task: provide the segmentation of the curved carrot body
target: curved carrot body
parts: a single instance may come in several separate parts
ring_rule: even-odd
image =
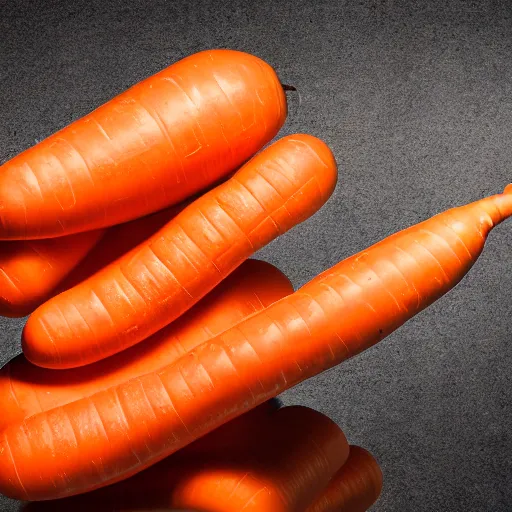
[[[0,370],[0,403],[2,407],[0,418],[0,431],[10,424],[37,414],[92,395],[97,392],[158,370],[174,361],[203,342],[217,335],[251,315],[294,291],[291,283],[278,269],[263,261],[247,260],[188,312],[173,323],[139,344],[111,357],[88,366],[70,370],[53,371],[30,364],[23,355],[18,356]]]
[[[49,510],[75,510],[81,506],[96,510],[174,509],[203,510],[215,512],[304,512],[309,504],[322,492],[344,464],[349,454],[349,446],[343,432],[326,416],[309,408],[294,406],[274,410],[270,401],[265,403],[216,430],[156,465],[125,481],[89,494],[58,502],[46,502]],[[231,440],[220,449],[216,446],[220,437],[222,443],[229,433]],[[35,505],[32,510],[45,510],[45,506]],[[202,454],[195,446],[200,445],[205,450]],[[252,432],[252,438],[247,435],[246,429]]]
[[[333,190],[337,177],[335,160],[327,146],[314,137],[303,134],[282,138],[253,158],[229,180],[197,199],[148,240],[87,280],[46,302],[30,316],[23,332],[23,352],[33,364],[50,368],[69,368],[88,364],[123,350],[146,338],[181,315],[254,252],[276,237],[310,216],[325,202]]]
[[[29,314],[50,296],[59,283],[89,252],[98,242],[104,234],[104,230],[97,230],[54,239],[18,241],[8,241],[0,242],[0,316],[21,317]]]
[[[277,76],[270,66],[255,56],[232,50],[215,50],[195,53],[134,86],[94,111],[17,156],[0,167],[0,239],[46,238],[106,227],[134,219],[177,203],[216,181],[242,164],[276,135],[286,118],[286,98]]]
[[[307,508],[305,512],[366,512],[377,500],[382,490],[382,472],[377,462],[369,452],[357,446],[351,445],[349,455],[346,462],[331,480],[328,486],[316,500]]]
[[[449,290],[462,279],[481,253],[488,233],[497,224],[512,215],[512,194],[500,194],[448,211],[394,235],[325,272],[294,293],[276,302],[213,339],[202,344],[169,366],[75,402],[10,425],[3,430],[0,440],[0,491],[9,496],[25,499],[47,499],[76,494],[119,481],[153,464],[221,425],[290,387],[337,364],[376,343]]]

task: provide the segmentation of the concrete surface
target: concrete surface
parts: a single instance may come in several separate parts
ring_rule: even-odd
[[[332,199],[318,214],[256,255],[277,265],[299,286],[327,267],[389,234],[451,206],[461,204],[501,190],[512,178],[512,8],[509,2],[446,1],[410,2],[388,0],[334,1],[195,1],[11,1],[0,0],[0,163],[86,113],[129,86],[192,52],[211,47],[228,47],[252,52],[274,65],[284,83],[295,84],[301,96],[290,94],[290,117],[281,135],[299,131],[318,135],[331,146],[340,165],[340,180]],[[371,449],[384,468],[385,486],[375,512],[512,511],[512,406],[510,401],[512,354],[512,222],[495,229],[478,263],[458,287],[374,349],[285,393],[284,402],[310,405],[332,416],[345,431],[350,441]],[[23,320],[0,319],[0,365],[18,352]],[[19,505],[0,496],[0,511],[16,511]]]

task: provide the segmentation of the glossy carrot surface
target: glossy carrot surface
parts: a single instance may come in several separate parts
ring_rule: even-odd
[[[336,164],[332,153],[323,142],[312,136],[298,134],[280,139],[253,158],[231,178],[193,202],[148,240],[88,279],[45,303],[30,316],[23,332],[23,352],[32,363],[44,367],[62,369],[86,365],[121,351],[148,337],[181,315],[254,252],[278,236],[315,213],[332,193],[337,179]]]
[[[161,228],[185,206],[185,202],[150,215],[109,228],[49,239],[5,241],[0,241],[0,316],[21,317],[31,313],[42,304],[54,296],[78,284],[135,247],[148,238]]]
[[[277,76],[269,65],[253,55],[231,50],[212,50],[198,53],[185,58],[134,86],[97,109],[0,166],[0,240],[47,238],[106,227],[135,219],[177,203],[213,183],[242,164],[275,136],[286,118],[286,98]]]
[[[34,415],[92,395],[97,392],[158,370],[174,361],[200,344],[228,329],[252,314],[293,292],[292,284],[277,268],[265,262],[251,259],[246,261],[189,311],[170,325],[130,349],[88,366],[75,369],[55,371],[35,366],[28,362],[23,355],[19,355],[0,370],[0,403],[2,407],[0,418],[0,431],[11,423],[23,420]]]

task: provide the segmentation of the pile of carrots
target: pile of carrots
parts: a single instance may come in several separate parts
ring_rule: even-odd
[[[296,291],[286,277],[272,265],[249,258],[263,246],[317,212],[333,192],[338,174],[334,155],[322,141],[305,133],[284,137],[269,145],[287,119],[286,94],[273,68],[255,56],[230,50],[211,50],[189,56],[140,83],[0,167],[0,315],[15,317],[29,315],[22,336],[23,353],[0,370],[0,493],[28,502],[26,510],[155,510],[179,508],[218,512],[361,512],[378,500],[383,476],[375,459],[363,449],[349,444],[338,426],[319,412],[303,407],[279,407],[274,398],[285,390],[371,347],[454,287],[475,263],[492,228],[512,215],[512,184],[502,193],[442,213],[391,236],[330,268]]]

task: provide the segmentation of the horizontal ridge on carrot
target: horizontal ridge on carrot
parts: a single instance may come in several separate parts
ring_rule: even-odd
[[[29,314],[49,297],[58,285],[72,270],[93,248],[103,236],[105,230],[96,230],[54,239],[50,239],[19,241],[0,241],[0,316],[21,317]]]
[[[105,235],[91,251],[86,258],[79,263],[64,279],[57,288],[58,293],[68,290],[96,273],[122,256],[153,235],[182,210],[188,203],[184,202],[141,218],[111,227],[107,229]]]
[[[128,221],[178,203],[233,171],[273,138],[284,123],[287,114],[286,97],[277,75],[269,65],[255,56],[237,51],[221,49],[201,52],[187,57],[137,84],[97,109],[0,166],[0,240],[48,238],[106,227]]]
[[[89,278],[46,302],[30,316],[23,332],[23,350],[28,360],[39,366],[62,369],[86,365],[123,350],[143,340],[181,315],[254,252],[278,236],[309,217],[319,209],[332,193],[337,180],[336,163],[330,150],[322,141],[309,135],[297,134],[282,138],[251,159],[231,178],[194,201],[148,240]]]
[[[113,356],[84,367],[58,371],[46,369],[30,364],[23,355],[19,355],[0,370],[0,403],[2,407],[0,418],[0,431],[11,423],[23,420],[34,415],[92,395],[97,392],[157,370],[171,363],[200,344],[239,322],[249,315],[260,310],[294,291],[286,276],[269,263],[251,259],[246,261],[184,315],[143,342]]]
[[[55,238],[34,240],[0,241],[0,316],[19,317],[29,314],[51,297],[76,285],[92,275],[148,238],[164,225],[186,205],[187,201],[147,216],[109,228]]]
[[[462,207],[454,208],[400,232],[339,263],[298,290],[194,349],[170,365],[83,399],[9,425],[0,433],[0,492],[11,497],[42,500],[78,494],[122,480],[165,458],[200,437],[296,384],[336,365],[378,342],[455,286],[471,268],[483,249],[486,238],[493,227],[512,215],[512,194],[505,193],[489,197]]]

